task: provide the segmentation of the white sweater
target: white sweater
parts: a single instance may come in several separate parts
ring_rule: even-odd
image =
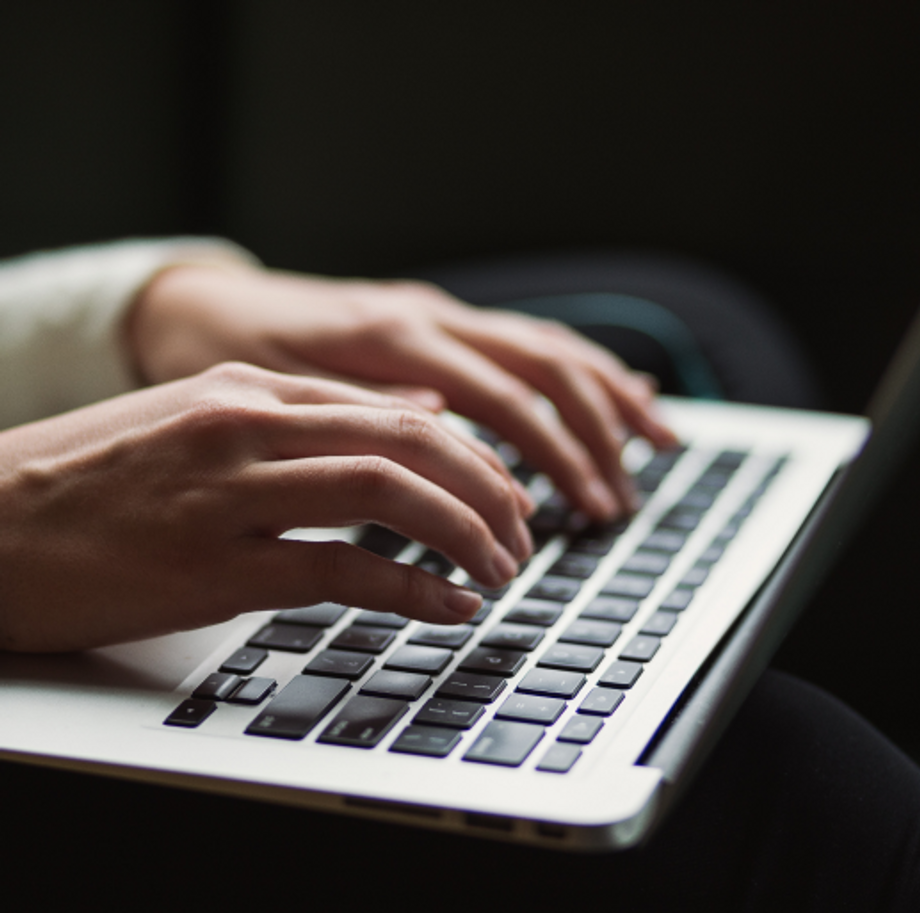
[[[0,262],[0,429],[46,417],[128,391],[138,386],[126,353],[122,328],[124,317],[136,295],[156,273],[171,265],[232,260],[254,262],[252,255],[228,241],[207,238],[180,238],[168,240],[130,241],[37,254]]]

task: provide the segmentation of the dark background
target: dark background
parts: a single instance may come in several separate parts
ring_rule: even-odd
[[[53,246],[129,236],[208,232],[233,237],[274,266],[346,274],[400,273],[454,260],[584,247],[651,249],[684,254],[724,267],[770,297],[818,368],[827,408],[857,412],[920,299],[919,5],[911,2],[685,3],[467,3],[258,0],[86,0],[34,0],[0,11],[0,257]],[[920,746],[913,644],[920,632],[916,582],[918,482],[908,470],[900,493],[888,497],[784,648],[777,662],[841,695],[913,752]]]

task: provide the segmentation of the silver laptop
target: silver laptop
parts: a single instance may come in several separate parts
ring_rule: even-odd
[[[510,447],[500,449],[542,505],[533,522],[538,551],[511,586],[485,594],[483,610],[468,626],[438,627],[332,604],[248,615],[209,629],[63,656],[0,655],[0,757],[564,849],[628,848],[647,837],[708,751],[872,495],[872,488],[905,449],[918,422],[920,330],[916,326],[872,406],[875,434],[865,418],[695,401],[663,400],[662,408],[684,446],[658,455],[640,441],[630,442],[624,456],[643,493],[644,506],[629,523],[589,527],[560,500],[545,477],[518,465]],[[421,545],[375,527],[340,531],[293,530],[289,537],[346,536],[374,551],[464,581],[464,573]]]

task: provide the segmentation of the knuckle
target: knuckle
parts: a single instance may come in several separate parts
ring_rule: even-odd
[[[435,444],[439,434],[432,421],[422,414],[403,409],[395,410],[388,416],[388,420],[392,423],[395,434],[400,443],[414,451],[429,451]]]
[[[399,471],[397,465],[383,457],[375,455],[370,455],[357,458],[351,462],[349,485],[355,498],[359,501],[365,501],[369,503],[376,503],[391,493],[398,482]]]

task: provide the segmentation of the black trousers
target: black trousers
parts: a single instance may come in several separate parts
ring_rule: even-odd
[[[440,910],[562,910],[597,903],[613,909],[704,911],[904,911],[920,909],[920,771],[907,757],[841,702],[802,681],[774,671],[761,679],[690,788],[648,845],[619,854],[571,855],[200,794],[4,763],[1,767],[0,844],[9,884],[24,883],[35,906],[50,892],[72,899],[91,896],[98,907],[136,910],[235,909],[319,904],[338,910],[365,910],[384,905]],[[654,325],[596,318],[597,295],[625,296],[665,308],[691,331],[698,352],[727,398],[788,405],[812,405],[816,395],[807,367],[785,330],[750,291],[708,269],[669,260],[591,254],[477,265],[425,274],[470,301],[540,309],[539,300],[577,297],[583,325],[640,369],[654,371],[671,391],[699,376],[675,353],[672,336],[657,336]]]

